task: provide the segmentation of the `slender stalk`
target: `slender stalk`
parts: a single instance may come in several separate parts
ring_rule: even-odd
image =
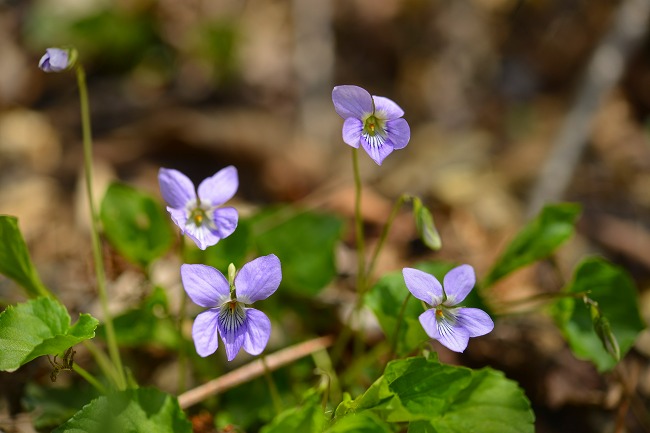
[[[358,161],[358,149],[352,147],[352,153],[353,171],[355,183],[355,223],[358,264],[357,279],[357,299],[354,307],[332,352],[332,359],[335,364],[339,361],[346,344],[352,334],[351,323],[355,318],[360,318],[360,313],[363,303],[364,296],[368,289],[368,283],[380,252],[383,247],[389,231],[396,216],[401,206],[408,197],[407,195],[402,195],[396,202],[383,229],[369,265],[366,268],[365,247],[365,243],[363,225],[363,220],[361,212],[361,199],[362,187]],[[355,356],[360,351],[362,342],[357,333],[354,346]]]
[[[186,379],[187,357],[185,347],[185,340],[183,336],[183,325],[186,314],[187,296],[182,285],[181,284],[180,303],[177,321],[178,332],[181,339],[181,345],[180,345],[178,365],[179,367],[178,376],[177,393],[180,394],[184,392],[186,387]],[[179,254],[182,262],[185,262],[185,236],[181,233],[180,237]]]
[[[363,224],[363,220],[361,212],[361,199],[362,187],[358,159],[358,148],[352,148],[352,156],[353,170],[355,185],[355,222],[357,254],[358,265],[357,278],[357,291],[359,295],[365,293],[365,268],[365,245]]]
[[[412,294],[409,292],[405,298],[400,309],[395,327],[393,336],[393,340],[391,344],[391,353],[394,358],[397,353],[397,346],[399,338],[399,332],[406,308]]]
[[[373,253],[370,263],[367,269],[366,276],[366,281],[370,279],[380,252],[386,240],[395,218],[401,207],[404,203],[408,196],[404,194],[396,200],[388,219],[383,228],[378,242]]]
[[[36,278],[34,283],[34,287],[38,296],[49,297],[58,300],[58,298],[41,282],[39,278]]]
[[[337,339],[335,347],[332,350],[332,362],[336,365],[340,359],[344,349],[352,335],[352,328],[351,322],[357,317],[363,301],[363,295],[366,290],[365,243],[363,225],[363,220],[361,212],[361,202],[362,186],[359,168],[358,157],[358,149],[352,147],[352,161],[355,186],[355,227],[356,237],[357,259],[358,264],[356,288],[357,290],[357,299],[354,307],[345,323],[342,331]]]
[[[282,411],[283,404],[279,393],[275,383],[272,378],[271,371],[266,361],[265,355],[261,354],[260,359],[264,369],[264,375],[268,385],[275,410],[278,416]]]
[[[350,322],[356,317],[358,318],[363,301],[363,297],[368,288],[367,283],[370,279],[373,272],[379,255],[384,245],[395,218],[401,207],[410,196],[404,194],[397,199],[382,230],[379,240],[373,252],[369,265],[365,269],[365,262],[361,258],[364,254],[363,226],[360,211],[361,184],[359,175],[357,149],[353,149],[353,164],[355,176],[356,193],[355,210],[357,237],[357,250],[362,252],[359,256],[359,275],[363,275],[363,279],[358,276],[357,285],[357,300],[348,320],[345,325],[333,350],[331,358],[336,365],[352,333]],[[357,339],[354,346],[355,353],[359,351],[361,342]]]
[[[114,366],[108,357],[92,340],[87,340],[82,343],[94,358],[97,364],[104,374],[107,379],[111,380],[113,384],[117,387],[119,387],[119,376]]]
[[[73,364],[73,370],[79,374],[82,377],[100,393],[100,394],[105,395],[107,394],[107,389],[94,377],[84,369],[77,364]]]
[[[118,389],[126,389],[126,382],[111,316],[108,306],[108,299],[106,287],[106,281],[103,258],[99,236],[98,217],[94,202],[92,183],[92,141],[87,88],[84,68],[78,64],[75,68],[80,98],[84,159],[86,192],[89,205],[91,221],[91,237],[96,277],[99,295],[104,317],[109,354],[118,374]]]
[[[181,339],[181,344],[179,348],[178,370],[177,394],[183,393],[186,389],[186,380],[187,360],[185,340],[183,336],[182,327],[182,319],[179,322],[179,331]]]
[[[332,349],[330,358],[331,356],[332,363],[336,366],[341,359],[345,348],[349,341],[352,334],[352,329],[350,324],[354,311],[350,311],[350,318],[344,322],[344,325],[342,330],[336,339],[336,343]]]

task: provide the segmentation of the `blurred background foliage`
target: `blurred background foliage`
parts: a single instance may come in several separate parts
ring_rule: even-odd
[[[275,323],[269,350],[340,329],[339,318],[352,308],[354,261],[351,217],[353,192],[348,148],[340,139],[341,122],[331,105],[331,88],[338,84],[355,84],[399,102],[412,129],[411,143],[378,167],[363,155],[361,169],[366,184],[363,212],[370,243],[375,242],[393,201],[402,193],[418,194],[431,210],[444,244],[440,252],[430,252],[421,242],[408,209],[399,214],[377,267],[376,277],[421,262],[471,263],[482,279],[510,239],[539,207],[537,201],[577,201],[584,207],[576,236],[551,259],[512,274],[497,283],[492,294],[502,303],[558,290],[571,280],[572,269],[586,253],[601,255],[629,270],[640,292],[643,317],[650,318],[650,120],[650,37],[647,33],[647,0],[217,0],[0,0],[0,213],[17,216],[40,276],[73,311],[87,311],[101,318],[94,298],[86,216],[80,187],[81,148],[76,85],[71,74],[45,75],[36,66],[47,46],[76,46],[88,74],[96,151],[97,190],[103,193],[114,180],[141,190],[154,218],[150,195],[159,200],[156,175],[160,165],[184,171],[196,183],[230,163],[238,167],[241,185],[234,203],[243,220],[233,239],[203,253],[192,249],[189,256],[224,269],[231,260],[240,266],[254,253],[296,254],[283,235],[294,217],[306,244],[325,245],[306,261],[328,268],[321,276],[290,262],[279,294],[259,304]],[[441,361],[498,368],[523,385],[538,417],[537,431],[605,432],[612,425],[622,395],[633,393],[632,406],[646,415],[650,392],[650,334],[644,332],[625,361],[624,381],[600,376],[591,364],[574,359],[549,318],[531,313],[502,317],[493,334],[473,341],[462,358],[440,349]],[[178,259],[170,253],[157,260],[137,254],[129,263],[115,252],[131,257],[112,239],[109,273],[117,322],[138,380],[176,392],[176,349],[194,356],[192,346],[173,337],[170,320],[179,303]],[[231,423],[253,432],[274,414],[262,381],[255,381],[206,403],[210,413],[194,412],[194,423],[222,428]],[[27,379],[48,386],[47,364],[29,365],[18,379],[0,373],[0,422],[20,411],[23,397],[34,407],[45,392]],[[310,361],[276,373],[285,403],[299,401],[305,384],[316,381]],[[344,385],[370,385],[383,369],[373,351],[366,358],[347,357],[348,375],[340,378]],[[231,368],[219,352],[214,359],[192,359],[197,372],[187,385],[210,379]],[[590,63],[608,35],[624,33],[627,28],[640,30],[614,47],[596,69]],[[539,196],[540,186],[556,176],[547,165],[570,175],[560,191]],[[568,114],[578,107],[586,123],[585,134],[568,144],[561,140],[563,130],[582,130]],[[379,325],[368,313],[362,320],[368,346],[383,341]],[[0,277],[0,298],[5,305],[20,299],[13,283]],[[580,89],[596,75],[611,79],[585,93],[591,105],[580,105]],[[286,202],[314,212],[293,217],[267,205]],[[617,19],[627,7],[635,18],[616,30]],[[640,414],[629,424],[644,432],[650,422]],[[572,160],[553,150],[572,146],[580,156]],[[153,325],[130,333],[138,316]],[[369,301],[381,312],[385,305],[372,294]],[[263,419],[247,416],[252,403]],[[66,412],[58,406],[43,417]],[[249,359],[241,354],[235,366]]]

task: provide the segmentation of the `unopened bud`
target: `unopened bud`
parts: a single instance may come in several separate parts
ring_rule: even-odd
[[[59,72],[72,68],[76,62],[77,58],[77,51],[74,49],[47,48],[45,53],[41,58],[39,62],[39,68],[48,73]]]
[[[612,331],[608,319],[600,315],[593,323],[594,324],[594,328],[606,351],[615,358],[616,362],[620,360],[620,349],[616,338]]]
[[[234,264],[232,262],[228,267],[228,279],[231,289],[231,291],[234,286],[234,281],[236,274],[236,268]]]

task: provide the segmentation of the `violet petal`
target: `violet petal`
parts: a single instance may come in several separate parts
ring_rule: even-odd
[[[386,123],[386,129],[388,138],[392,144],[394,149],[401,149],[405,147],[408,143],[410,139],[410,127],[405,119],[399,118],[400,119],[390,120]]]
[[[253,303],[259,300],[265,299],[275,292],[279,286],[282,278],[280,259],[271,253],[270,255],[260,257],[244,265],[235,278],[235,286],[238,300],[247,304]]]
[[[429,337],[433,339],[439,339],[440,335],[436,318],[436,309],[429,309],[419,315],[419,320],[423,328]]]
[[[430,305],[435,306],[439,305],[442,301],[443,297],[443,293],[442,286],[435,276],[419,270],[411,268],[404,268],[403,273],[404,279],[407,287],[414,297]]]
[[[332,93],[332,98],[337,114],[343,118],[355,117],[360,119],[367,114],[372,113],[372,97],[366,90],[360,87],[352,85],[343,85],[334,87]]]
[[[167,209],[170,214],[172,221],[178,226],[182,233],[184,233],[185,229],[188,219],[188,211],[184,208],[180,208],[176,209],[168,206]]]
[[[233,330],[227,330],[220,321],[217,321],[220,334],[224,344],[228,361],[232,361],[236,357],[244,342],[244,337],[247,330],[247,322],[248,318],[246,317],[244,322],[237,328]]]
[[[475,308],[459,308],[456,313],[457,317],[457,325],[462,327],[468,331],[470,337],[476,337],[484,335],[492,331],[494,327],[494,323],[488,314],[482,310]]]
[[[217,233],[212,231],[207,225],[203,224],[200,226],[196,226],[194,223],[185,225],[184,233],[195,242],[199,249],[204,250],[208,247],[217,244],[221,238]]]
[[[238,213],[236,209],[232,207],[217,208],[213,213],[212,218],[217,229],[213,233],[222,239],[227,237],[233,233],[236,230],[238,222]]]
[[[244,337],[243,347],[246,352],[252,355],[259,355],[264,349],[269,341],[271,330],[271,324],[269,318],[261,311],[251,308],[246,308],[246,324],[247,328]]]
[[[466,349],[469,341],[469,332],[465,329],[461,327],[457,327],[443,328],[442,321],[438,323],[440,336],[437,340],[443,345],[453,351],[461,353]]]
[[[237,191],[239,185],[237,169],[233,166],[229,166],[220,170],[214,175],[203,180],[198,187],[198,196],[203,201],[208,201],[213,206],[217,206],[222,204],[231,199]]]
[[[207,265],[197,264],[183,264],[180,271],[184,289],[192,301],[201,307],[210,308],[216,307],[228,298],[230,293],[228,281],[222,273],[216,269]]]
[[[163,198],[170,207],[178,209],[184,208],[188,203],[196,198],[196,196],[193,183],[189,178],[179,171],[172,169],[161,168],[159,171],[158,177],[161,193]]]
[[[388,120],[396,119],[401,117],[404,115],[404,111],[395,102],[388,98],[380,96],[372,96],[375,106],[375,113],[376,117]]]
[[[363,128],[363,124],[361,120],[353,117],[348,117],[344,122],[342,132],[342,137],[344,142],[349,145],[355,148],[359,148],[360,140]]]
[[[391,153],[392,153],[393,149],[389,142],[385,142],[381,144],[370,145],[363,135],[360,140],[361,144],[364,149],[373,160],[379,165],[381,165],[384,159]]]
[[[209,309],[199,314],[194,321],[192,329],[192,335],[197,353],[202,357],[206,357],[214,353],[218,347],[218,310]]]
[[[476,281],[474,270],[470,265],[465,264],[457,267],[449,271],[445,276],[443,282],[445,293],[447,295],[447,299],[444,304],[448,306],[453,306],[464,300],[473,288]]]
[[[68,50],[64,50],[57,48],[48,48],[44,54],[39,61],[39,68],[46,72],[59,72],[63,71],[68,68],[69,58],[69,54]]]

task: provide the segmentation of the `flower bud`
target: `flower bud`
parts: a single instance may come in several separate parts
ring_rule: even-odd
[[[60,72],[71,68],[75,64],[77,55],[76,50],[70,49],[52,48],[48,48],[42,57],[39,62],[39,68],[46,72]]]
[[[602,343],[605,349],[616,361],[620,361],[620,349],[616,338],[612,331],[608,319],[600,315],[593,323],[595,331]]]
[[[231,292],[234,287],[234,281],[236,274],[236,269],[235,264],[231,263],[228,267],[228,279],[231,290]]]

